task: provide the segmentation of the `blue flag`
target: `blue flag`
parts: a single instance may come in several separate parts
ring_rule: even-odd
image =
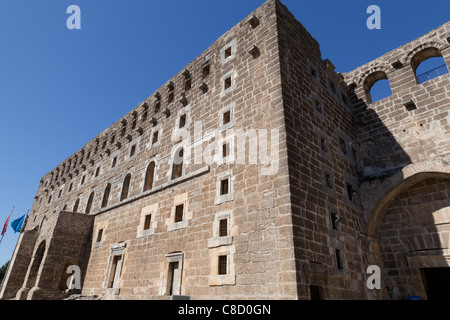
[[[11,225],[16,234],[18,232],[21,230],[21,229],[26,216],[27,215],[23,215],[23,216],[11,222]]]

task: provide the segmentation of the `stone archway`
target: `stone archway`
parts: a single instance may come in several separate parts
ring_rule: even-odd
[[[382,270],[382,292],[369,292],[367,296],[376,299],[408,299],[412,296],[418,296],[422,299],[426,299],[432,296],[427,279],[433,279],[426,274],[439,274],[443,267],[445,272],[450,272],[450,161],[444,157],[439,157],[407,166],[390,177],[371,181],[361,185],[362,202],[364,209],[364,219],[367,223],[365,231],[362,235],[366,245],[365,250],[369,264],[374,264],[380,266]],[[446,294],[446,288],[438,292]]]
[[[433,159],[409,165],[400,170],[388,178],[384,179],[380,179],[364,183],[360,187],[361,200],[364,213],[364,219],[367,223],[367,236],[372,239],[377,239],[380,225],[386,210],[392,200],[399,194],[423,180],[427,178],[441,178],[445,179],[450,177],[450,156],[447,159],[438,157]]]
[[[36,285],[36,281],[38,277],[38,272],[41,266],[45,251],[46,247],[46,245],[45,241],[42,241],[36,251],[30,270],[27,281],[26,287],[30,288]]]
[[[450,232],[450,175],[446,177],[439,175],[433,177],[427,176],[398,194],[389,204],[384,212],[384,216],[379,226],[378,235],[381,256],[384,268],[383,275],[388,296],[393,299],[407,299],[412,296],[419,296],[422,300],[427,298],[427,287],[431,284],[426,282],[423,274],[426,270],[436,268],[450,268],[449,236]]]

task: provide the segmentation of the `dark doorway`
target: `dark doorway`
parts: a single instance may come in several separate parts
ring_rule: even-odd
[[[450,300],[450,268],[431,268],[427,269],[422,269],[423,278],[424,278],[427,295],[428,300]]]
[[[322,295],[322,288],[318,286],[312,285],[310,285],[310,288],[311,300],[323,300]]]

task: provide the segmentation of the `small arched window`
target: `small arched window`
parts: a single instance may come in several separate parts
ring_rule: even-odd
[[[92,192],[89,197],[88,202],[87,204],[85,213],[88,214],[90,213],[92,206],[92,205],[94,198],[95,193],[93,192]]]
[[[144,191],[147,191],[152,189],[153,188],[153,184],[155,167],[155,163],[153,160],[148,166],[147,168],[144,185]]]
[[[107,207],[110,194],[111,188],[111,183],[108,183],[108,184],[105,190],[102,202],[102,208],[103,208]]]
[[[173,162],[172,170],[172,174],[171,179],[173,180],[179,178],[183,175],[183,162],[184,152],[183,148],[180,148],[175,154]]]
[[[121,201],[125,200],[128,196],[130,183],[131,181],[131,174],[127,174],[127,176],[125,177],[122,189],[120,201]]]
[[[420,84],[440,76],[449,73],[448,68],[445,61],[442,56],[440,52],[437,48],[430,47],[423,50],[419,52],[414,55],[411,61],[411,66],[415,74],[416,78],[418,84]]]
[[[389,81],[385,72],[381,71],[376,71],[367,77],[364,83],[364,89],[368,105],[379,100],[383,99],[392,95],[392,92],[390,86]]]
[[[79,206],[80,200],[81,199],[77,199],[75,203],[73,208],[73,212],[77,212]]]
[[[46,220],[46,216],[45,215],[41,221],[40,225],[39,226],[39,232],[41,230],[43,225]]]

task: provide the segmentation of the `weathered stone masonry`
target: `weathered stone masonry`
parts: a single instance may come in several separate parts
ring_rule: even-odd
[[[4,299],[59,299],[65,295],[68,265],[80,265],[83,295],[98,295],[103,299],[169,299],[175,296],[188,296],[193,299],[406,299],[412,294],[427,298],[433,295],[423,279],[429,268],[449,268],[449,191],[450,83],[448,73],[419,85],[414,70],[428,57],[440,56],[450,65],[449,23],[349,73],[337,74],[331,60],[322,60],[319,44],[278,0],[269,0],[220,38],[199,56],[143,102],[42,178],[25,231],[21,235],[0,295]],[[369,90],[379,79],[389,79],[393,95],[372,103]],[[366,286],[368,265],[379,265],[382,270],[382,290],[368,290]],[[267,142],[271,163],[266,163],[260,149],[251,149],[252,141]],[[204,161],[202,153],[210,147],[212,141],[218,142],[215,162]],[[247,134],[246,147],[226,134],[240,131]],[[233,161],[245,151],[245,163]],[[267,169],[276,163],[274,174],[267,174]],[[278,150],[276,162],[272,150]]]

